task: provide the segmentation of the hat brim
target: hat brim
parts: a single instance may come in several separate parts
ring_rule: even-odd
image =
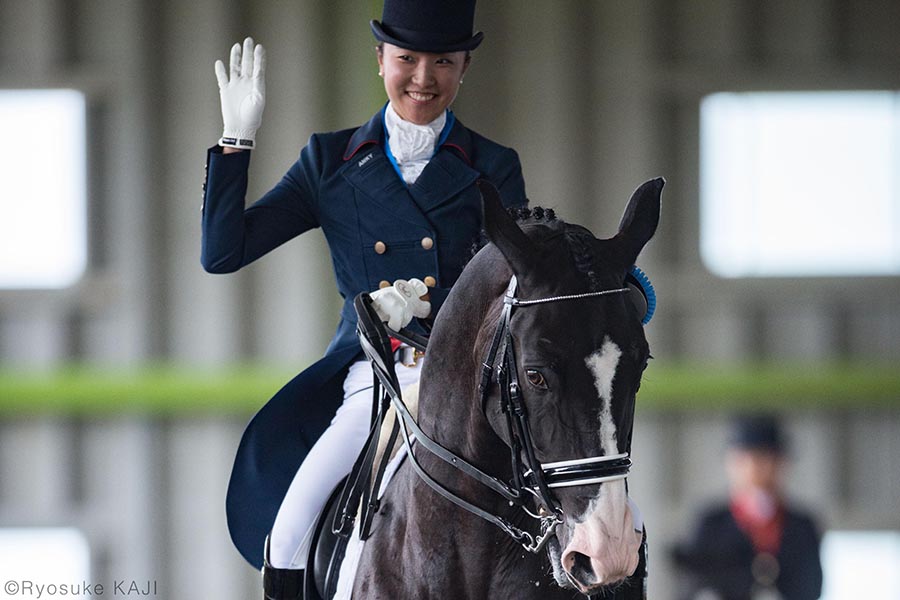
[[[435,53],[442,53],[473,50],[479,46],[483,39],[483,32],[478,32],[467,40],[452,42],[443,42],[436,40],[423,40],[403,39],[398,36],[389,34],[378,20],[371,20],[370,24],[373,34],[378,41],[415,51]]]

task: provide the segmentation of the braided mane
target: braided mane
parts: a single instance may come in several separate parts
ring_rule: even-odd
[[[556,237],[559,233],[565,238],[572,261],[577,270],[585,276],[588,284],[589,291],[599,291],[602,287],[595,269],[597,258],[592,250],[594,237],[587,229],[581,226],[568,223],[557,217],[554,209],[537,206],[532,208],[526,207],[516,207],[508,208],[507,212],[527,233],[529,225],[539,226],[552,230],[551,235],[541,237]],[[472,244],[470,254],[466,262],[490,242],[482,230],[478,239]]]

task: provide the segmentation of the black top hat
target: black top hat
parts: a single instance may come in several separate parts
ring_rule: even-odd
[[[745,415],[735,419],[730,440],[730,446],[745,450],[767,450],[782,455],[786,450],[787,442],[779,424],[775,417],[768,415]]]
[[[473,34],[475,0],[385,0],[381,22],[375,20],[371,20],[371,28],[375,37],[380,41],[415,51],[439,53],[474,50],[481,42],[484,34],[480,32]]]

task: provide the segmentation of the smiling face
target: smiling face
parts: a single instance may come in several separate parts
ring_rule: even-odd
[[[463,76],[470,62],[470,57],[464,51],[437,54],[409,50],[385,43],[379,47],[377,52],[380,71],[383,77],[385,89],[394,109],[403,120],[422,125],[427,124],[440,116],[455,99]]]

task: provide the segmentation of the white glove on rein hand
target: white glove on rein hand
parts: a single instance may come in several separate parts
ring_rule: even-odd
[[[248,37],[243,41],[243,48],[237,43],[231,48],[230,59],[230,73],[226,73],[225,67],[221,59],[215,62],[215,71],[218,82],[224,126],[223,134],[219,141],[220,145],[243,149],[251,149],[255,147],[256,130],[260,127],[265,103],[265,51],[262,46],[253,42],[252,38]]]
[[[428,288],[421,280],[413,278],[408,281],[400,279],[395,281],[393,285],[371,292],[370,296],[373,302],[373,307],[381,320],[387,323],[388,327],[396,331],[404,327],[410,323],[413,317],[424,318],[429,316],[431,311],[431,303],[420,298],[428,293]]]

